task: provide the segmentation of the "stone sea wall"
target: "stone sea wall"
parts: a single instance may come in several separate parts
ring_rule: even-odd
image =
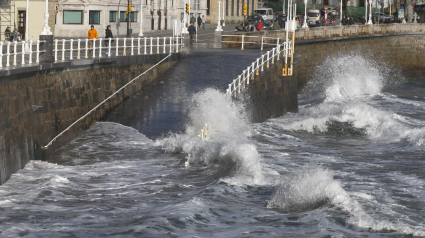
[[[99,120],[110,110],[127,98],[139,91],[180,59],[181,54],[174,54],[158,66],[131,84],[69,130],[60,137],[46,150],[41,148],[58,134],[125,84],[167,56],[168,55],[143,55],[120,57],[116,57],[108,62],[100,62],[85,60],[72,64],[43,65],[43,70],[33,71],[23,70],[23,73],[0,77],[0,184],[2,184],[9,178],[11,174],[24,167],[29,160],[47,158],[53,151],[74,138]]]

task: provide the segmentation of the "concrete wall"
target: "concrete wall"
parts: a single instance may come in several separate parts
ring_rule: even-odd
[[[256,76],[255,81],[251,81],[248,87],[249,93],[249,98],[251,107],[250,109],[253,122],[261,122],[267,119],[281,116],[289,112],[298,112],[297,76],[297,72],[299,56],[294,56],[294,68],[292,76],[282,76],[282,70],[284,67],[284,62],[282,58],[273,65],[270,64],[269,69],[264,68],[264,72],[260,72],[260,76]]]
[[[172,58],[166,61],[142,77],[137,80],[111,99],[97,110],[84,119],[58,139],[46,151],[40,148],[45,145],[55,136],[122,86],[143,72],[167,55],[143,55],[112,58],[109,62],[102,63],[98,61],[82,60],[73,65],[64,63],[42,65],[43,70],[27,72],[23,70],[21,74],[15,74],[0,78],[0,113],[1,117],[0,124],[0,184],[5,182],[11,174],[24,167],[29,160],[45,158],[60,146],[74,138],[99,120],[110,110],[127,98],[137,92],[178,61],[180,54],[173,54]]]

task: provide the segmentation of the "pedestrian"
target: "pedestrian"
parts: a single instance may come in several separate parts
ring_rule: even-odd
[[[273,30],[279,30],[279,25],[278,21],[274,21],[273,28]]]
[[[353,18],[348,17],[347,19],[348,21],[348,25],[353,25],[354,23],[354,22]]]
[[[188,26],[188,30],[190,37],[190,42],[192,43],[194,35],[196,31],[196,29],[193,22],[191,22],[189,28]]]
[[[191,23],[195,24],[196,22],[196,20],[193,14],[190,20],[190,24]]]
[[[201,16],[200,18],[200,14],[197,19],[198,28],[200,28],[202,21]]]
[[[90,41],[90,48],[94,47],[93,46],[93,39],[97,39],[98,38],[98,34],[96,30],[94,29],[94,25],[91,25],[91,29],[88,32],[88,38]]]
[[[205,27],[206,19],[204,15],[202,17],[202,28],[205,29]]]
[[[13,36],[11,36],[11,34],[10,27],[8,26],[5,31],[4,33],[6,38],[9,38],[9,41],[12,41],[13,40]]]
[[[109,53],[109,38],[113,38],[113,34],[111,30],[111,25],[108,25],[105,31],[105,41],[106,49],[106,53]],[[111,44],[113,41],[114,40],[111,40]]]
[[[263,29],[263,26],[262,21],[260,18],[259,21],[257,24],[257,31],[259,31]]]

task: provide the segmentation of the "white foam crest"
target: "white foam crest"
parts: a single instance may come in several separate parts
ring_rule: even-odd
[[[382,219],[375,219],[363,210],[360,204],[355,200],[351,198],[347,191],[344,190],[339,181],[335,180],[333,171],[327,169],[316,165],[308,165],[295,172],[293,177],[288,178],[276,191],[267,206],[270,208],[277,208],[285,210],[298,210],[315,209],[325,204],[330,203],[348,212],[351,216],[349,222],[363,228],[369,228],[377,231],[386,230],[393,230],[403,234],[411,234],[417,236],[424,236],[425,230],[423,226],[413,226],[400,221],[394,223],[388,220]],[[369,200],[372,197],[367,196]]]
[[[24,169],[29,170],[46,170],[60,168],[63,166],[58,165],[55,163],[51,163],[43,161],[37,160],[31,160],[26,164]]]
[[[166,152],[177,153],[183,153],[187,155],[187,165],[215,165],[219,164],[225,167],[232,166],[236,171],[230,175],[232,177],[221,180],[231,184],[240,185],[267,184],[268,180],[264,178],[263,164],[257,149],[248,139],[251,129],[248,123],[247,115],[241,104],[231,101],[225,94],[213,89],[208,89],[193,96],[189,114],[190,118],[190,122],[186,127],[186,132],[183,134],[176,134],[157,142]],[[206,140],[201,140],[200,136],[200,130],[204,128],[206,122],[208,125],[208,134]]]

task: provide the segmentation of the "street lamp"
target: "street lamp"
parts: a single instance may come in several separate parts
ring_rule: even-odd
[[[221,21],[220,17],[221,19],[220,14],[221,7],[220,4],[220,0],[218,0],[218,5],[219,3],[218,8],[218,21],[216,31],[223,31],[221,28],[220,23],[220,19]]]
[[[225,5],[224,0],[223,1],[223,28],[225,25],[225,18],[224,20],[225,16]]]
[[[142,0],[140,0],[140,9],[139,13],[140,17],[140,24],[139,37],[142,37],[143,35],[143,11]]]
[[[305,9],[304,22],[302,28],[308,28],[307,21],[307,0],[304,1],[305,5]]]

